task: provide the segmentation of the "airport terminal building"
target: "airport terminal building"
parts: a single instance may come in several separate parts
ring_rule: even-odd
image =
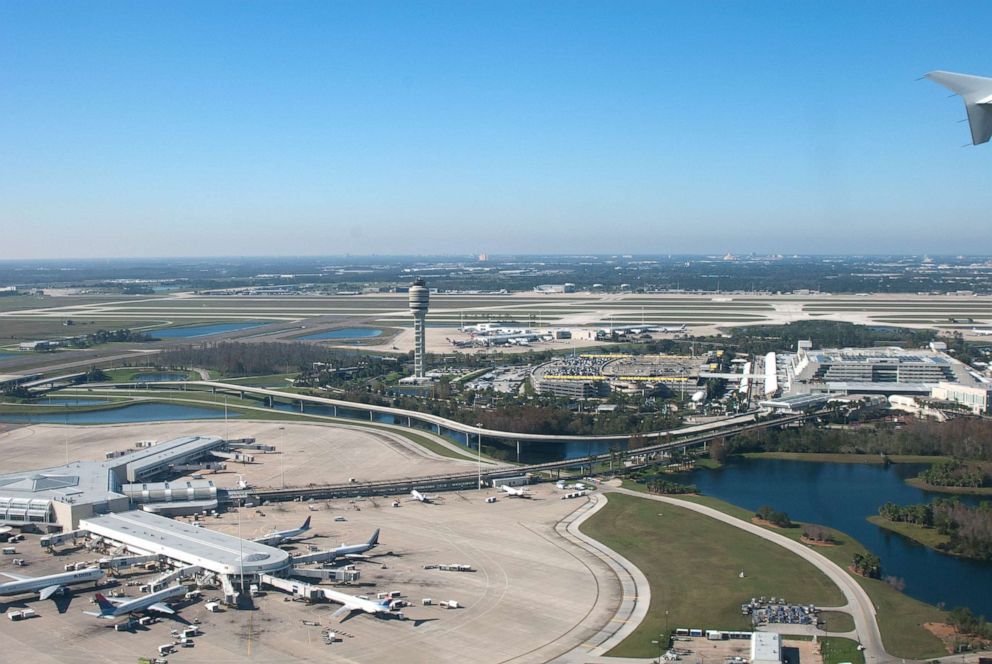
[[[966,365],[943,352],[930,349],[905,349],[897,347],[825,349],[813,350],[809,341],[799,342],[798,352],[791,356],[788,367],[789,394],[814,393],[849,394],[920,395],[929,396],[934,388],[941,384],[976,388],[981,383]]]
[[[98,515],[129,510],[133,502],[147,504],[149,510],[166,511],[167,504],[179,509],[211,509],[217,506],[216,488],[207,480],[172,483],[146,481],[178,469],[184,465],[212,455],[232,455],[226,451],[232,444],[216,436],[187,436],[118,452],[108,452],[105,461],[78,461],[51,468],[0,475],[0,525],[32,526],[45,531],[76,529],[81,520]]]
[[[175,568],[196,567],[229,579],[242,576],[254,577],[262,573],[277,573],[291,566],[290,554],[284,550],[186,523],[140,510],[83,518],[79,524],[80,530],[86,531],[90,537],[98,537],[117,545],[122,545],[132,554],[161,556]]]

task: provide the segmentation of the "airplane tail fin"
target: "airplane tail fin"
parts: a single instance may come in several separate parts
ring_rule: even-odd
[[[95,598],[97,603],[100,608],[100,613],[101,615],[113,613],[115,608],[113,604],[104,596],[100,593],[96,593]]]
[[[301,530],[306,531],[310,529],[311,518],[313,517],[309,516],[308,516],[301,527]]]
[[[982,144],[989,141],[992,136],[992,79],[988,78],[942,71],[933,71],[924,76],[961,96],[965,104],[974,145]]]
[[[369,539],[367,544],[371,547],[374,547],[378,545],[378,540],[380,532],[380,529],[377,528]]]

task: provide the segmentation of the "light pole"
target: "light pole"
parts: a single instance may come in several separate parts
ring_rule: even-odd
[[[482,486],[481,475],[481,453],[482,435],[481,430],[484,426],[483,423],[477,423],[476,427],[480,430],[477,435],[478,439],[477,448],[477,457],[478,479],[477,489],[481,490]]]

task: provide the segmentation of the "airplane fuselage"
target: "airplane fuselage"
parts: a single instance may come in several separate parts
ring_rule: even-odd
[[[89,582],[95,582],[104,577],[104,570],[97,568],[89,568],[83,570],[68,572],[33,578],[0,583],[0,595],[6,596],[38,591],[57,586],[66,586]]]

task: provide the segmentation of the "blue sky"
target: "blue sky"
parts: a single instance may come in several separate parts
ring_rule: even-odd
[[[573,252],[992,253],[992,145],[962,148],[969,138],[962,102],[919,76],[935,68],[992,76],[986,45],[992,5],[986,2],[146,2],[9,2],[0,3],[0,251],[3,258],[204,255]]]

